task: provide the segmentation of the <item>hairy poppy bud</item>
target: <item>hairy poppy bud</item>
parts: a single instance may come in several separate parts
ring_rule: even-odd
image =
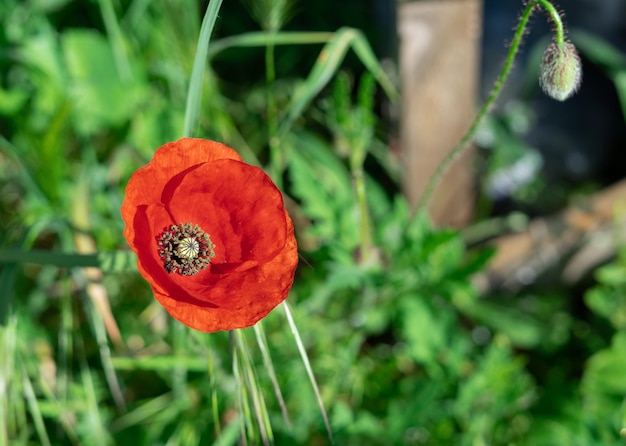
[[[548,46],[543,55],[539,70],[539,82],[542,89],[545,93],[556,100],[563,101],[571,96],[579,88],[582,78],[582,71],[580,59],[577,51],[574,45],[568,41],[564,43],[552,43]]]

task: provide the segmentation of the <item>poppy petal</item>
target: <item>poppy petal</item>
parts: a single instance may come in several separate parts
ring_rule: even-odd
[[[126,224],[124,233],[130,246],[137,254],[139,271],[150,284],[157,299],[172,316],[191,327],[203,331],[229,330],[253,325],[287,297],[298,261],[297,247],[291,220],[285,210],[281,193],[266,174],[259,168],[245,164],[234,150],[219,143],[193,138],[185,138],[158,148],[151,162],[136,172],[129,181],[121,211]],[[193,245],[194,236],[204,244],[203,255],[192,249],[182,254],[183,237]],[[182,225],[197,227],[190,234]],[[159,248],[164,241],[170,247],[164,251]],[[179,234],[179,238],[165,238],[172,234]]]
[[[198,224],[204,231],[208,232],[216,246],[216,256],[212,265],[227,263],[237,264],[247,261],[263,262],[275,257],[282,249],[286,240],[286,224],[282,195],[267,175],[260,169],[240,162],[229,160],[220,160],[214,162],[202,164],[185,174],[171,195],[171,200],[164,203],[178,222],[192,222]]]
[[[135,204],[148,204],[160,201],[164,186],[176,175],[187,169],[196,165],[221,159],[229,159],[241,161],[241,158],[236,151],[225,145],[217,142],[198,138],[182,138],[177,141],[165,144],[155,151],[153,159],[145,166],[137,170],[130,179],[126,189],[126,197],[122,207],[122,213],[124,214],[124,204],[131,206]]]
[[[248,327],[253,325],[265,316],[284,300],[290,289],[293,281],[293,275],[298,263],[297,245],[293,236],[293,225],[288,219],[288,231],[290,236],[284,250],[270,262],[242,273],[226,275],[216,286],[220,288],[225,298],[230,300],[231,306],[227,307],[221,306],[217,308],[207,305],[199,305],[195,302],[159,292],[153,288],[154,296],[174,318],[199,331],[210,332]]]

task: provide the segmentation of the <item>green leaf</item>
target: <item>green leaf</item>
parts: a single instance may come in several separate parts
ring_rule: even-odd
[[[19,60],[24,63],[29,70],[30,79],[35,84],[37,93],[34,98],[34,110],[49,116],[60,108],[66,97],[67,91],[67,81],[63,66],[61,54],[57,39],[50,34],[45,32],[26,40],[19,49],[18,56]]]
[[[70,93],[72,100],[74,126],[81,134],[90,135],[107,127],[120,125],[126,122],[133,116],[146,93],[145,86],[140,80],[132,78],[126,81],[122,80],[116,67],[116,61],[110,44],[103,36],[93,31],[82,29],[65,31],[61,38],[63,53],[68,71],[71,79]]]
[[[539,346],[545,349],[549,350],[561,345],[567,341],[572,321],[569,315],[556,306],[555,299],[550,299],[546,296],[528,297],[505,300],[501,297],[491,300],[476,300],[468,302],[454,301],[460,304],[460,311],[495,331],[505,334],[515,346],[527,348],[535,348]]]
[[[599,431],[606,438],[613,438],[617,441],[618,433],[624,426],[622,425],[626,412],[623,402],[626,394],[626,332],[619,332],[614,337],[610,348],[602,350],[591,357],[586,363],[581,387],[583,396],[585,412],[586,417],[595,424]]]
[[[587,362],[585,366],[585,373],[583,381],[583,391],[588,394],[607,394],[622,398],[626,393],[626,332],[619,332],[614,338],[611,347],[608,349],[602,350],[592,356]]]
[[[467,340],[461,334],[458,328],[458,322],[454,313],[444,306],[435,308],[433,301],[426,295],[416,293],[398,296],[399,308],[400,332],[406,341],[408,352],[417,363],[424,367],[433,379],[441,379],[445,376],[456,376],[459,372],[462,361],[466,354]]]
[[[323,243],[339,240],[342,248],[349,251],[358,244],[358,233],[355,229],[357,224],[354,209],[354,197],[348,172],[344,165],[337,159],[327,145],[321,141],[308,135],[300,135],[290,144],[299,150],[292,150],[288,158],[289,168],[289,177],[292,183],[293,195],[302,202],[301,207],[306,216],[315,223],[308,228],[309,235],[317,238]]]
[[[525,369],[522,360],[511,353],[506,337],[498,336],[487,348],[485,354],[478,358],[470,375],[460,382],[460,389],[453,408],[469,443],[481,440],[487,444],[514,444],[527,433],[530,420],[526,411],[536,397],[531,376]],[[520,423],[520,416],[526,421]],[[517,423],[510,423],[517,417]]]

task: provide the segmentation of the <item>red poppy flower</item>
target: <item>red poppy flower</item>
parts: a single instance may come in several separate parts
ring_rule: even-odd
[[[261,169],[244,163],[234,150],[220,143],[196,138],[184,138],[160,147],[147,165],[135,172],[129,181],[121,210],[126,226],[124,236],[137,255],[139,271],[150,284],[156,298],[174,318],[195,329],[207,332],[247,327],[253,325],[287,297],[298,261],[297,248],[292,222],[285,209],[281,193],[270,179]]]

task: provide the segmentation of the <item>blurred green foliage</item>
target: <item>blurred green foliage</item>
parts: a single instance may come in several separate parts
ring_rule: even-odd
[[[210,56],[202,82],[203,95],[197,134],[235,146],[248,162],[269,165],[273,162],[268,138],[279,137],[280,176],[297,230],[302,260],[289,301],[318,381],[337,445],[618,445],[626,420],[626,251],[614,262],[597,271],[597,285],[580,298],[563,290],[535,290],[519,296],[478,296],[471,278],[488,264],[491,251],[468,252],[459,232],[434,229],[423,215],[414,216],[398,190],[398,161],[385,149],[389,131],[374,113],[378,89],[393,97],[393,87],[382,73],[363,34],[351,27],[328,33],[282,34],[270,24],[286,51],[276,53],[278,66],[295,69],[267,83],[265,69],[245,62],[262,58],[266,41],[249,17],[231,17],[224,9],[212,47],[221,51]],[[188,87],[203,11],[195,1],[5,0],[0,7],[0,149],[0,216],[2,253],[21,248],[23,266],[3,260],[0,272],[0,445],[236,444],[241,434],[251,444],[328,444],[328,439],[311,385],[280,308],[261,323],[290,421],[282,416],[259,335],[248,329],[233,335],[195,333],[166,317],[124,255],[107,252],[125,248],[119,210],[126,181],[159,145],[182,136]],[[65,267],[63,253],[91,254],[94,245],[105,273],[101,280],[125,346],[115,339],[115,330],[91,293],[98,282],[85,269]],[[340,70],[349,48],[355,51],[363,76]],[[521,150],[498,151],[494,170],[518,160]],[[495,125],[495,140],[508,147],[516,147],[508,127]],[[278,134],[268,136],[268,96],[275,102]],[[57,253],[59,261],[32,260],[30,248]],[[299,49],[313,45],[325,57],[303,60]],[[229,66],[250,66],[233,81],[227,74]],[[305,62],[311,71],[299,72]]]

